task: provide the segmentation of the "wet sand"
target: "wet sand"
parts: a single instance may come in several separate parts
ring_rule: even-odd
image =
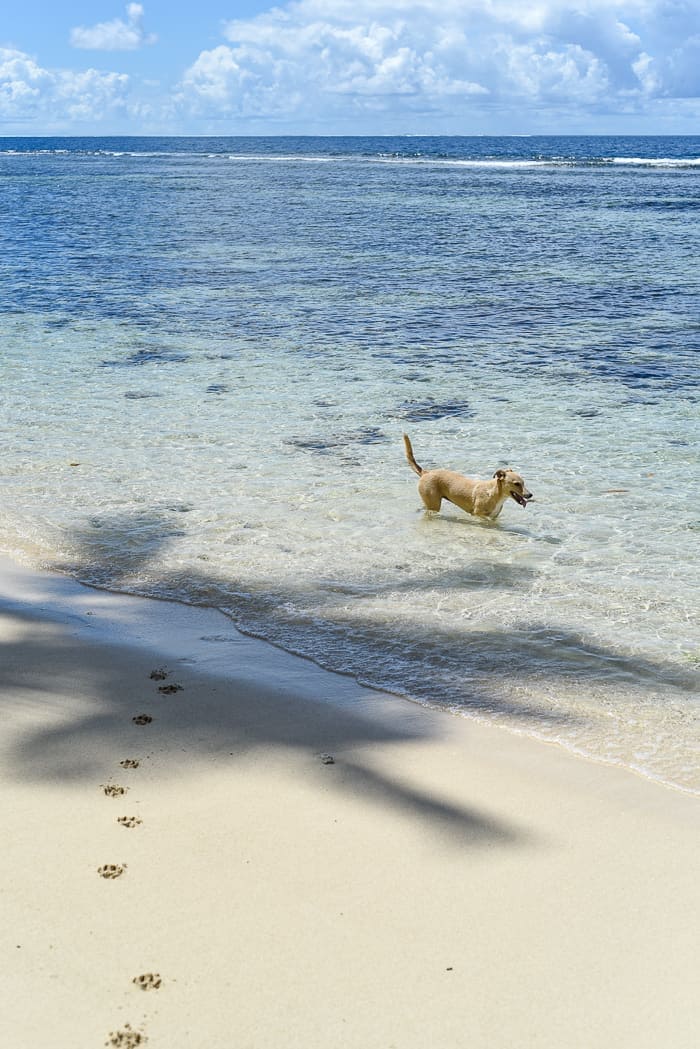
[[[240,634],[217,612],[93,591],[57,575],[34,573],[4,561],[0,566],[0,628],[3,730],[0,772],[5,822],[0,908],[3,982],[0,1035],[14,1049],[88,1049],[105,1045],[174,1049],[310,1049],[332,1045],[357,1049],[548,1047],[598,1049],[678,1049],[697,1045],[698,800],[619,769],[589,762],[550,745],[378,693]]]

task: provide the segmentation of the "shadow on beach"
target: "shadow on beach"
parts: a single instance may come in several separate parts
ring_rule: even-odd
[[[10,691],[42,710],[47,722],[39,728],[34,720],[11,755],[14,774],[23,780],[50,781],[100,780],[113,765],[116,749],[126,753],[138,747],[184,755],[188,773],[203,760],[269,760],[277,752],[319,767],[319,752],[338,753],[332,781],[334,787],[399,810],[431,828],[439,828],[461,845],[524,844],[530,839],[527,829],[509,826],[480,810],[462,806],[394,779],[371,761],[374,746],[412,744],[435,738],[437,720],[423,712],[393,720],[377,715],[365,701],[341,705],[309,698],[300,686],[272,687],[263,673],[254,687],[235,678],[235,647],[231,656],[231,674],[225,677],[183,663],[172,678],[183,682],[183,693],[165,698],[149,678],[149,668],[178,661],[156,650],[90,640],[82,617],[46,613],[6,601],[3,617],[11,621],[8,640],[1,643],[0,687],[6,697]],[[395,642],[407,666],[414,665],[430,699],[430,679],[444,652],[462,644],[466,669],[475,666],[502,679],[534,669],[546,654],[549,675],[599,681],[613,670],[653,689],[669,684],[685,687],[675,668],[625,657],[559,631],[553,659],[551,628],[532,623],[527,631],[485,631],[475,634],[469,645],[448,627],[432,626],[430,637],[417,639],[409,624],[395,623]],[[156,511],[90,522],[84,531],[73,533],[71,546],[79,553],[74,564],[60,569],[82,577],[88,565],[93,582],[106,589],[129,590],[129,577],[148,568],[159,548],[173,535],[172,519]],[[475,713],[573,721],[572,716],[490,695],[476,681],[461,698],[461,707]],[[204,573],[187,575],[188,590],[197,605],[222,606],[237,583]],[[280,615],[280,608],[295,594],[256,597],[260,623]],[[178,578],[153,580],[161,596],[174,598],[182,589]],[[478,566],[469,573],[470,585],[492,586],[491,574]],[[155,717],[147,729],[135,729],[132,718],[143,711]],[[66,685],[74,679],[80,702],[66,703]],[[338,641],[347,640],[347,623],[337,623]],[[50,624],[50,629],[31,630],[39,617]],[[90,658],[80,661],[81,646],[91,646]],[[360,634],[372,624],[355,621]],[[300,624],[300,634],[314,626]],[[169,774],[184,774],[176,767]]]
[[[253,685],[184,664],[154,649],[92,641],[64,616],[44,619],[38,631],[36,613],[15,609],[0,614],[14,637],[1,643],[0,685],[6,717],[20,708],[30,715],[29,725],[10,754],[9,765],[17,779],[45,784],[84,781],[94,784],[120,776],[116,758],[131,754],[168,755],[168,776],[191,775],[206,762],[229,763],[233,760],[277,763],[279,755],[323,776],[318,788],[342,790],[409,816],[461,846],[525,844],[529,835],[480,810],[456,804],[428,791],[422,791],[381,771],[381,762],[371,760],[376,745],[415,743],[433,736],[428,717],[399,718],[395,723],[347,703],[342,706],[307,698],[298,685],[283,689],[266,685],[263,667],[260,682]],[[182,684],[182,690],[163,696],[148,672],[160,663],[173,668],[167,680]],[[145,711],[154,722],[138,728],[132,719]],[[320,755],[335,754],[332,773],[327,771]]]

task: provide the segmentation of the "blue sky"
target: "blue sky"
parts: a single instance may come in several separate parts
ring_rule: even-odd
[[[379,0],[301,0],[273,5],[257,0],[149,0],[128,4],[117,0],[14,0],[0,16],[0,135],[89,134],[348,134],[700,133],[700,0]]]

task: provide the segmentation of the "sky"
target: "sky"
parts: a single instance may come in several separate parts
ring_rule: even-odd
[[[12,0],[0,14],[0,135],[88,135],[463,134],[700,134],[700,0],[295,0],[272,5],[262,0],[149,0],[142,3],[100,0]]]

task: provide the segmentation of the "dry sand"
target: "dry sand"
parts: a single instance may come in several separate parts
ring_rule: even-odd
[[[1,781],[5,823],[0,904],[3,943],[0,1042],[9,1049],[95,1049],[106,1044],[153,1049],[427,1049],[529,1047],[612,1049],[679,1049],[698,1045],[698,800],[618,769],[587,762],[558,748],[372,691],[240,634],[219,613],[97,592],[63,578],[0,566],[2,717]]]

